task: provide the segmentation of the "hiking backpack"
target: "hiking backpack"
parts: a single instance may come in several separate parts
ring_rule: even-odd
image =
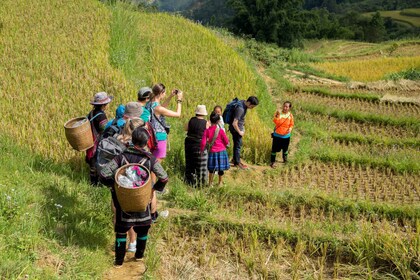
[[[236,96],[232,101],[228,103],[222,115],[224,122],[230,125],[233,123],[234,116],[234,112],[237,106],[240,105],[240,101]]]
[[[110,127],[106,129],[101,138],[98,144],[96,152],[96,160],[97,158],[96,166],[99,173],[104,165],[111,161],[116,156],[120,154],[126,150],[126,145],[117,139],[118,135],[121,134],[122,128],[117,126],[116,121],[114,121]]]
[[[156,150],[158,146],[158,142],[156,136],[155,131],[153,127],[150,122],[146,122],[144,126],[148,133],[149,137],[147,143],[148,149],[149,147],[150,152],[152,152]]]

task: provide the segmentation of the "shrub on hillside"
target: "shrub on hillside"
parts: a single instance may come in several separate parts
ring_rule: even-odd
[[[395,80],[406,79],[410,80],[419,81],[420,79],[420,67],[418,68],[412,68],[402,71],[390,74],[385,77],[385,79],[390,80]]]

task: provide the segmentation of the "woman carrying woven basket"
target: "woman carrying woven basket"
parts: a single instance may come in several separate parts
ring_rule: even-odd
[[[95,145],[86,151],[86,161],[90,167],[90,181],[91,185],[95,186],[99,183],[98,180],[98,176],[96,168],[96,149],[101,135],[104,131],[108,120],[105,112],[108,104],[112,101],[113,97],[108,95],[106,92],[97,92],[94,96],[90,103],[94,108],[89,112],[88,117],[89,122],[90,120],[94,144]]]
[[[132,142],[133,146],[128,148],[123,154],[117,156],[102,169],[100,175],[108,185],[112,186],[111,191],[112,197],[116,210],[116,220],[114,230],[116,234],[115,249],[115,256],[114,267],[121,267],[124,261],[126,251],[127,239],[127,231],[132,227],[137,234],[135,260],[139,261],[143,259],[146,246],[146,242],[148,237],[148,231],[152,222],[151,209],[150,202],[147,206],[145,211],[141,212],[125,212],[121,207],[116,194],[114,183],[115,173],[120,167],[128,163],[140,163],[156,175],[157,180],[152,189],[162,192],[168,180],[168,175],[154,156],[146,150],[146,145],[149,137],[146,129],[142,127],[137,127],[132,134]]]

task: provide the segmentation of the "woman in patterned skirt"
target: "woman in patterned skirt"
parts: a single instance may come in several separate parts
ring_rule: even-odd
[[[201,140],[205,130],[208,126],[205,117],[207,115],[207,111],[205,105],[198,105],[195,112],[196,116],[190,119],[186,128],[187,132],[187,135],[185,139],[185,157],[186,161],[185,180],[187,183],[193,186],[200,186],[205,184],[207,180],[207,152],[201,154],[200,146]]]
[[[220,117],[217,113],[213,112],[210,116],[211,126],[205,130],[201,143],[201,151],[209,150],[207,166],[209,173],[209,185],[211,186],[213,182],[214,173],[218,171],[219,178],[218,185],[221,185],[223,179],[224,171],[229,169],[230,166],[228,156],[226,149],[229,144],[229,141],[225,133],[218,125]]]

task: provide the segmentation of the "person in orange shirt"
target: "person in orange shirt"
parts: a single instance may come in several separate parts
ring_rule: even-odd
[[[276,158],[276,154],[282,150],[283,162],[286,163],[287,161],[288,153],[288,149],[290,141],[291,132],[294,126],[294,119],[292,114],[290,111],[292,105],[290,101],[284,102],[282,112],[276,111],[273,120],[275,127],[273,134],[272,132],[273,143],[272,141],[271,162],[270,167],[274,168]]]

